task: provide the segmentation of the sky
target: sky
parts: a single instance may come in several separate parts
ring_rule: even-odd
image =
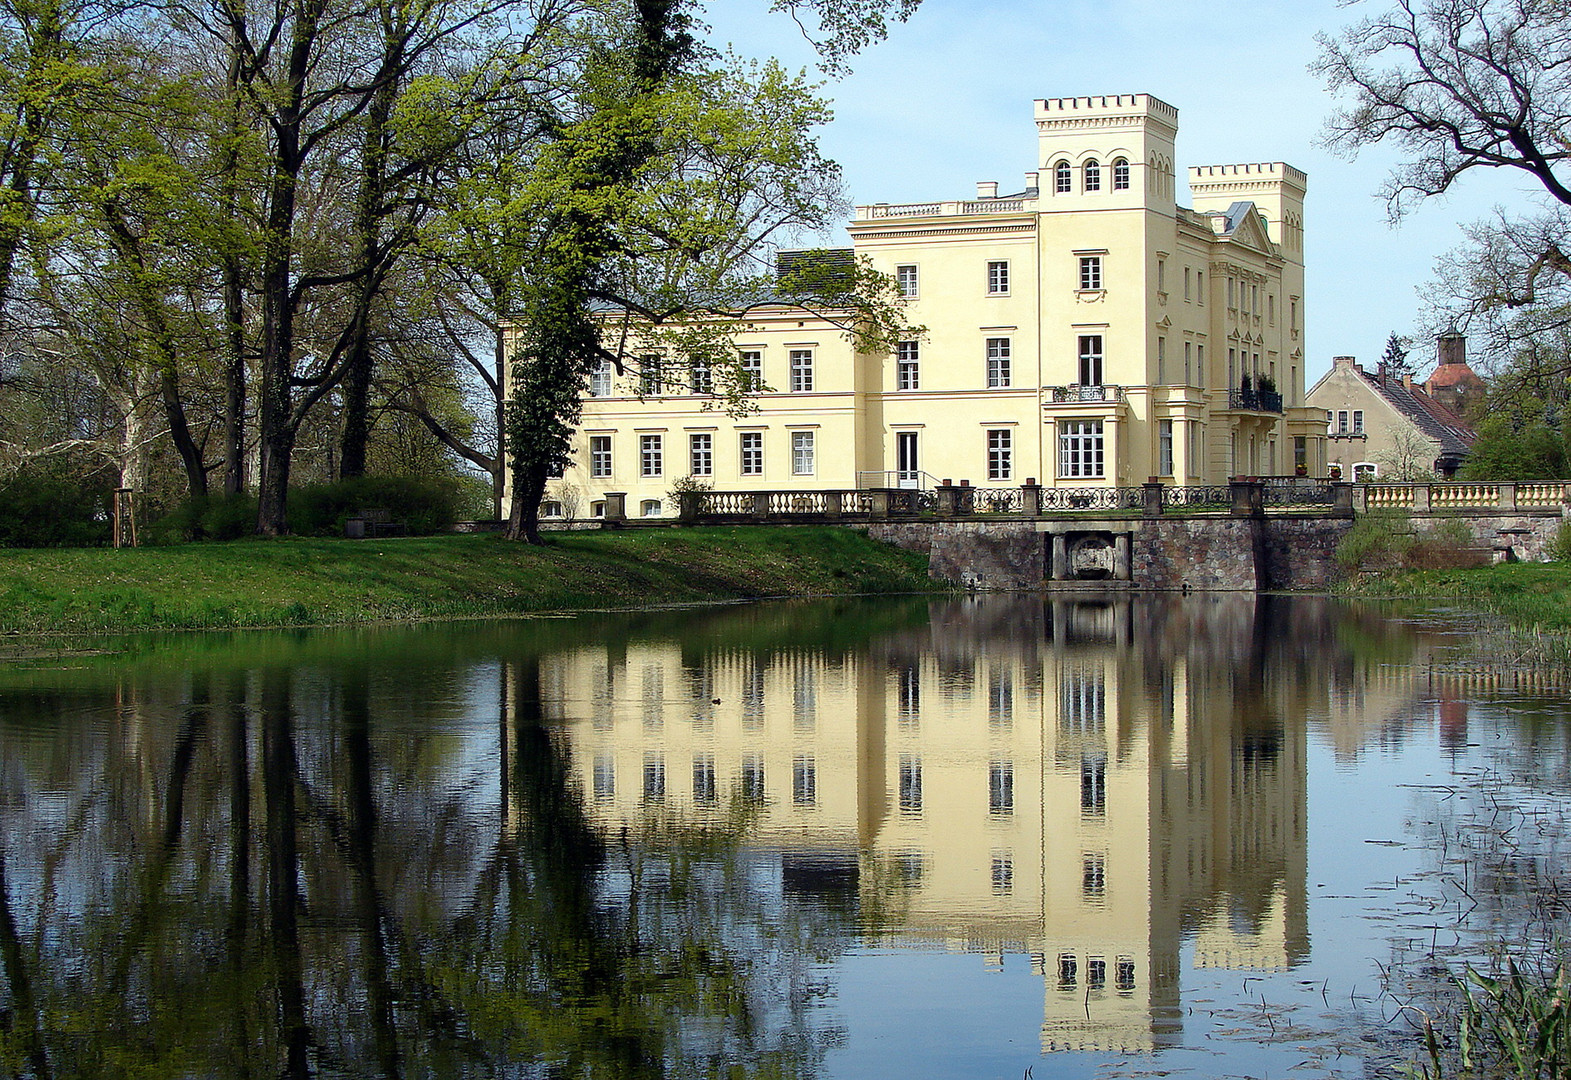
[[[1309,69],[1317,54],[1316,34],[1334,33],[1385,5],[1330,0],[925,0],[912,18],[855,60],[852,74],[823,86],[836,118],[818,134],[822,151],[842,166],[848,198],[855,204],[972,198],[978,181],[997,180],[1002,193],[1021,189],[1026,171],[1037,167],[1033,103],[1038,98],[1148,93],[1178,108],[1179,203],[1189,205],[1183,179],[1187,166],[1284,161],[1309,174],[1305,213],[1307,385],[1312,385],[1338,355],[1354,355],[1368,366],[1378,361],[1392,332],[1410,336],[1423,324],[1422,294],[1438,257],[1461,244],[1463,226],[1496,210],[1529,207],[1533,188],[1501,172],[1476,172],[1444,197],[1428,201],[1392,227],[1378,192],[1399,152],[1375,146],[1349,161],[1322,148],[1320,135],[1337,102]],[[811,67],[814,55],[789,16],[767,13],[768,0],[712,0],[704,6],[712,42],[751,57],[775,56],[792,68]],[[1416,342],[1410,360],[1421,378],[1434,368],[1433,341]],[[825,240],[846,244],[844,233]]]

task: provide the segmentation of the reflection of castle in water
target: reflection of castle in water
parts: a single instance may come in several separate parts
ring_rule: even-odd
[[[671,641],[560,653],[543,671],[545,700],[559,701],[590,813],[608,830],[652,820],[749,820],[749,843],[780,849],[787,892],[840,894],[887,943],[922,939],[993,956],[1026,954],[1046,985],[1044,1047],[1137,1050],[1167,1045],[1177,1033],[1180,943],[1191,939],[1197,966],[1283,969],[1307,955],[1305,713],[1312,661],[1289,653],[1298,629],[1275,625],[1268,600],[1231,597],[1183,602],[939,604],[921,631],[881,640],[869,653],[690,651]]]

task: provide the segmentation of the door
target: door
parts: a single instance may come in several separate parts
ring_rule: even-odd
[[[897,432],[897,485],[901,488],[919,488],[921,474],[918,455],[918,432]]]

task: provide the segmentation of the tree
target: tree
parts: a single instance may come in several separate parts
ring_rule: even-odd
[[[1337,38],[1321,35],[1317,70],[1333,92],[1351,97],[1351,105],[1335,112],[1328,123],[1327,142],[1333,149],[1355,154],[1363,146],[1389,141],[1403,150],[1407,160],[1394,171],[1383,190],[1394,218],[1416,202],[1445,192],[1460,176],[1475,169],[1505,169],[1527,174],[1558,202],[1571,205],[1570,147],[1563,136],[1571,119],[1571,81],[1565,71],[1571,50],[1571,10],[1557,0],[1399,0],[1387,12],[1358,22]]]
[[[1410,424],[1402,423],[1390,428],[1387,447],[1375,454],[1374,459],[1380,468],[1383,478],[1398,482],[1409,482],[1434,479],[1437,444],[1423,435]]]
[[[1326,140],[1330,147],[1354,155],[1360,148],[1384,142],[1399,147],[1404,159],[1382,188],[1393,221],[1422,200],[1445,193],[1466,174],[1479,170],[1502,170],[1532,178],[1548,205],[1537,213],[1504,212],[1468,227],[1463,245],[1442,261],[1432,296],[1434,331],[1463,331],[1478,340],[1481,360],[1498,364],[1513,363],[1520,346],[1565,323],[1571,304],[1571,148],[1564,135],[1571,117],[1571,9],[1556,0],[1399,0],[1385,12],[1357,23],[1335,38],[1321,36],[1317,69],[1331,90],[1350,100],[1328,122]]]
[[[1409,354],[1408,341],[1393,331],[1389,336],[1382,359],[1383,363],[1391,370],[1406,370],[1406,359]]]

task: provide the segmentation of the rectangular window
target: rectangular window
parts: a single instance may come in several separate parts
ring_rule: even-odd
[[[1227,306],[1230,310],[1236,308],[1235,285],[1235,279],[1229,276],[1226,280],[1226,298]]]
[[[1352,417],[1352,433],[1356,435],[1364,433],[1364,414],[1362,410],[1353,410]]]
[[[744,803],[751,805],[763,805],[766,797],[764,764],[762,759],[756,755],[748,755],[742,760],[741,779],[741,796]]]
[[[1227,384],[1229,389],[1237,385],[1236,357],[1237,349],[1230,347],[1228,351],[1228,367]]]
[[[661,435],[641,435],[640,440],[640,474],[644,477],[660,477],[663,472],[663,440]]]
[[[590,450],[590,475],[595,478],[609,478],[612,474],[612,438],[608,435],[590,436],[589,442]]]
[[[922,781],[922,764],[920,758],[912,755],[902,754],[899,761],[898,790],[899,809],[902,813],[913,814],[921,813],[923,806]]]
[[[1102,900],[1105,895],[1105,855],[1098,853],[1083,853],[1083,868],[1082,891],[1084,899],[1094,902]],[[1097,979],[1093,969],[1092,978]],[[1097,963],[1093,958],[1092,965]]]
[[[602,360],[591,369],[589,393],[593,397],[610,397],[612,392],[612,366],[610,360]]]
[[[1204,276],[1204,270],[1196,270],[1197,290],[1197,304],[1204,306],[1206,299]]]
[[[1103,422],[1099,420],[1066,420],[1060,422],[1060,435],[1059,476],[1069,478],[1099,478],[1103,476]]]
[[[695,357],[690,361],[689,372],[689,385],[692,393],[696,395],[704,395],[713,393],[713,380],[712,371],[707,358],[701,357]]]
[[[763,372],[763,350],[747,349],[739,351],[739,364],[744,383],[744,389],[754,391],[762,389],[764,385]]]
[[[693,756],[693,796],[695,804],[702,806],[714,806],[717,802],[717,790],[713,755],[702,754]]]
[[[1084,291],[1098,290],[1102,289],[1102,261],[1100,256],[1083,256],[1079,258],[1080,268],[1080,283],[1079,288]]]
[[[1173,421],[1169,419],[1163,419],[1159,421],[1158,434],[1158,473],[1162,476],[1172,476],[1174,472],[1173,449]]]
[[[813,475],[815,468],[815,433],[810,431],[802,432],[792,432],[792,475],[805,476]]]
[[[1303,436],[1294,436],[1294,462],[1295,474],[1304,476],[1307,472],[1307,438]]]
[[[1198,344],[1196,350],[1196,371],[1197,377],[1191,385],[1204,385],[1207,377],[1205,362],[1205,344]]]
[[[793,393],[811,392],[814,388],[813,351],[809,349],[794,349],[789,351],[790,377],[790,388]]]
[[[1185,301],[1191,300],[1191,267],[1185,266],[1183,272],[1183,296]]]
[[[987,262],[987,290],[989,294],[996,295],[1008,294],[1010,288],[1009,275],[1009,265],[1007,261],[998,260]]]
[[[898,294],[904,298],[915,298],[918,294],[918,267],[914,264],[904,264],[896,266],[896,281]]]
[[[1012,479],[1012,429],[994,429],[987,432],[987,446],[988,478],[995,481]]]
[[[793,804],[800,807],[809,807],[816,804],[816,761],[811,755],[796,755],[793,765]]]
[[[1103,382],[1103,336],[1099,335],[1081,335],[1078,339],[1079,383],[1083,386],[1101,386]]]
[[[1268,323],[1273,326],[1276,321],[1275,299],[1274,294],[1268,294],[1267,313]]]
[[[987,384],[989,388],[1006,388],[1011,386],[1011,338],[987,338],[986,343],[987,367]]]
[[[763,475],[763,432],[743,432],[740,436],[740,474],[746,476]]]
[[[1183,385],[1187,386],[1192,384],[1192,343],[1187,341],[1184,344],[1184,372]]]
[[[1165,337],[1158,337],[1157,342],[1157,383],[1160,385],[1166,385],[1167,381],[1165,363]]]
[[[663,357],[651,354],[640,357],[639,362],[640,384],[640,393],[645,395],[658,396],[664,392]]]
[[[1011,816],[1014,810],[1013,769],[1012,762],[1004,761],[995,761],[990,764],[989,773],[989,811],[992,816]]]
[[[690,473],[694,476],[713,476],[713,436],[708,433],[690,434]]]
[[[1339,410],[1337,413],[1337,434],[1344,435],[1349,434],[1349,414],[1347,410]]]
[[[994,852],[991,861],[991,873],[992,889],[995,894],[1006,895],[1012,892],[1013,871],[1012,862],[1012,856],[1007,852]]]
[[[919,343],[915,341],[902,341],[897,344],[897,390],[916,390],[920,387],[919,366]]]
[[[665,764],[663,755],[651,753],[645,756],[643,775],[643,797],[646,802],[660,802],[664,800],[666,792]]]
[[[1159,292],[1165,292],[1165,260],[1157,259],[1157,288]]]
[[[609,800],[615,797],[615,766],[613,756],[608,752],[599,752],[595,757],[593,769],[593,793],[597,800]]]
[[[1105,753],[1083,752],[1081,764],[1081,808],[1083,816],[1101,816],[1105,814],[1106,802],[1106,767],[1107,759]]]

